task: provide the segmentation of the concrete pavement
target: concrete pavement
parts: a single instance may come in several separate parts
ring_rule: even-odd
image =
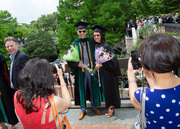
[[[87,109],[87,112],[85,116],[82,120],[79,120],[78,117],[80,113],[80,109],[70,109],[68,113],[67,114],[68,119],[71,124],[111,124],[109,125],[116,124],[127,125],[135,123],[138,117],[138,113],[140,113],[133,108],[116,108],[115,110],[115,114],[110,118],[108,118],[104,115],[107,110],[108,109],[102,108],[100,108],[102,115],[96,115],[95,112],[90,109]]]
[[[75,106],[73,101],[72,100],[72,104],[69,110],[66,114],[69,121],[71,125],[72,129],[130,129],[131,126],[137,121],[138,117],[139,111],[135,110],[131,104],[129,100],[121,100],[121,108],[116,108],[115,110],[115,114],[110,118],[108,118],[104,115],[107,110],[104,103],[102,103],[100,107],[97,108],[101,111],[102,115],[96,115],[94,111],[92,111],[90,107],[90,103],[87,103],[87,113],[83,119],[81,120],[78,119],[80,112],[80,108],[79,106]],[[23,128],[20,122],[17,125],[17,129],[23,129]],[[12,129],[10,125],[6,125],[8,126],[8,129]],[[60,114],[59,117],[61,117]],[[1,129],[1,126],[0,128]]]
[[[89,101],[88,103],[87,101],[87,112],[84,118],[81,120],[78,119],[80,112],[81,111],[79,106],[75,106],[73,100],[72,103],[71,107],[69,110],[66,114],[71,125],[72,129],[130,129],[132,125],[133,124],[137,121],[139,113],[139,111],[135,110],[132,105],[130,101],[131,100],[121,100],[121,108],[117,108],[115,109],[115,113],[111,118],[107,118],[104,113],[108,110],[105,107],[105,103],[101,103],[101,106],[97,108],[101,111],[101,114],[103,115],[97,115],[91,110]]]

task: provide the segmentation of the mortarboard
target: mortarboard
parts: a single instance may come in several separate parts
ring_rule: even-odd
[[[78,30],[81,29],[86,29],[86,27],[90,24],[86,22],[79,21],[78,23],[74,25],[74,26],[78,28]]]
[[[98,32],[102,33],[106,31],[106,29],[101,26],[97,25],[96,25],[93,27],[91,28],[95,31],[93,32]]]

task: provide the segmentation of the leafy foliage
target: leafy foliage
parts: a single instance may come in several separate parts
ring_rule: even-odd
[[[88,28],[88,32],[87,37],[91,37],[93,31],[89,28],[97,24],[103,26],[108,30],[105,33],[107,42],[112,45],[119,43],[124,36],[125,32],[125,22],[132,18],[135,23],[136,16],[140,17],[144,17],[155,16],[169,13],[173,13],[180,10],[180,0],[59,0],[58,12],[52,14],[44,15],[40,16],[36,21],[32,21],[30,25],[26,24],[17,24],[16,18],[13,18],[8,11],[0,11],[0,52],[4,54],[6,57],[9,55],[4,45],[3,41],[5,37],[10,36],[17,38],[27,37],[31,44],[25,46],[30,46],[24,49],[25,51],[27,48],[27,52],[31,54],[31,57],[38,56],[51,59],[51,56],[56,57],[56,44],[58,48],[61,56],[65,51],[71,42],[79,36],[76,34],[77,28],[73,26],[80,20],[85,21],[90,23]],[[52,40],[52,35],[58,37],[58,44],[55,43],[56,40],[53,40],[52,47],[47,46],[49,43],[45,45],[44,39],[47,38],[47,42]],[[39,41],[43,41],[42,46],[40,45]],[[121,50],[119,48],[118,52],[119,54]],[[141,42],[141,39],[137,41]]]
[[[40,29],[47,31],[53,31],[55,36],[55,32],[57,28],[57,27],[56,12],[52,13],[54,14],[42,15],[40,15],[42,16],[38,18],[37,21],[32,22],[32,24],[35,28]]]
[[[0,53],[5,54],[3,55],[8,55],[8,51],[7,53],[4,43],[5,36],[6,37],[9,35],[13,35],[14,30],[12,29],[15,28],[16,24],[16,19],[12,19],[14,18],[10,16],[12,15],[7,11],[0,11],[0,47],[1,45],[0,49]]]
[[[168,34],[174,36],[180,43],[180,34],[179,33],[169,32],[165,32]]]
[[[174,13],[176,11],[180,11],[179,8],[180,10],[180,1],[178,0],[153,0],[151,4],[152,10],[154,15],[155,14],[161,14]]]
[[[78,22],[76,21],[80,20],[78,13],[79,9],[79,5],[82,4],[77,0],[69,0],[63,1],[65,0],[59,0],[59,5],[58,9],[57,18],[58,28],[56,36],[58,37],[58,48],[61,54],[62,55],[65,51],[66,50],[68,45],[76,38],[77,38],[77,34],[73,32],[75,32],[74,22]]]
[[[134,13],[135,14],[138,16],[142,17],[146,17],[150,15],[151,15],[151,9],[150,5],[151,1],[149,0],[132,0],[131,6],[133,7]]]
[[[144,39],[149,36],[155,33],[159,32],[159,28],[157,26],[159,25],[149,25],[147,24],[146,26],[142,27],[142,29],[140,31],[140,35],[137,40],[136,44],[133,46],[131,50],[128,51],[134,50],[139,48],[138,47],[143,40]],[[166,33],[173,36],[174,37],[180,42],[180,34],[179,33],[169,32],[164,32]]]
[[[65,0],[59,0],[59,4],[57,17],[57,21],[59,26],[57,31],[58,43],[59,41],[58,47],[60,51],[60,55],[65,52],[65,50],[70,43],[77,38],[76,29],[74,26],[77,22],[81,20],[90,23],[87,36],[91,37],[93,31],[89,28],[97,24],[102,26],[106,28],[107,29],[106,36],[106,41],[110,44],[112,45],[117,42],[120,41],[124,34],[124,26],[126,19],[128,18],[124,15],[129,13],[127,12],[131,9],[129,5],[130,5],[129,1],[125,1],[123,0],[119,1],[113,0],[95,0],[97,1],[91,0],[69,0],[63,1]]]
[[[140,35],[137,39],[137,41],[135,45],[131,47],[133,48],[130,50],[129,51],[137,49],[140,44],[143,40],[143,39],[147,38],[146,37],[158,32],[158,30],[155,25],[151,25],[147,24],[146,25],[145,27],[144,25],[140,31]]]
[[[52,61],[51,57],[57,54],[56,51],[56,46],[55,41],[49,33],[45,31],[41,31],[35,32],[37,31],[32,31],[29,35],[27,39],[27,45],[26,43],[23,49],[24,52],[28,54],[31,58],[36,57],[45,58],[51,61]]]
[[[131,5],[135,14],[139,17],[145,17],[154,16],[158,15],[165,14],[173,13],[177,11],[180,11],[179,8],[180,10],[180,1],[178,0],[132,0]]]

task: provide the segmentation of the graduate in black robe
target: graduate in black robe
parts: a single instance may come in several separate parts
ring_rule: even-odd
[[[104,88],[105,100],[106,106],[108,109],[108,110],[105,115],[109,118],[110,117],[114,114],[115,108],[115,107],[119,108],[121,103],[120,99],[119,90],[118,76],[122,76],[121,75],[119,64],[116,55],[112,59],[104,63],[100,64],[96,63],[95,69],[100,70],[95,74],[100,81],[99,84],[102,88],[101,87],[102,91]],[[92,28],[94,30],[92,38],[93,46],[94,44],[95,49],[100,49],[98,48],[103,47],[107,52],[115,54],[113,49],[112,48],[109,44],[105,42],[105,38],[103,33],[106,29],[98,25],[97,25]],[[103,94],[103,91],[102,92]]]
[[[0,53],[0,120],[2,127],[2,129],[7,128],[5,127],[5,123],[7,123],[13,125],[17,124],[18,122],[18,120],[15,113],[14,109],[13,96],[11,92],[9,79],[9,75],[7,65],[5,61],[5,57]]]

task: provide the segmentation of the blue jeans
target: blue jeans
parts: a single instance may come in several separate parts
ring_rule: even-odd
[[[96,109],[96,105],[95,107],[93,99],[93,94],[91,80],[91,74],[86,70],[85,69],[85,74],[84,83],[85,97],[85,101],[86,99],[87,86],[88,86],[90,93],[91,107],[92,109]],[[84,113],[86,109],[86,107],[81,107],[81,112],[83,112]]]

